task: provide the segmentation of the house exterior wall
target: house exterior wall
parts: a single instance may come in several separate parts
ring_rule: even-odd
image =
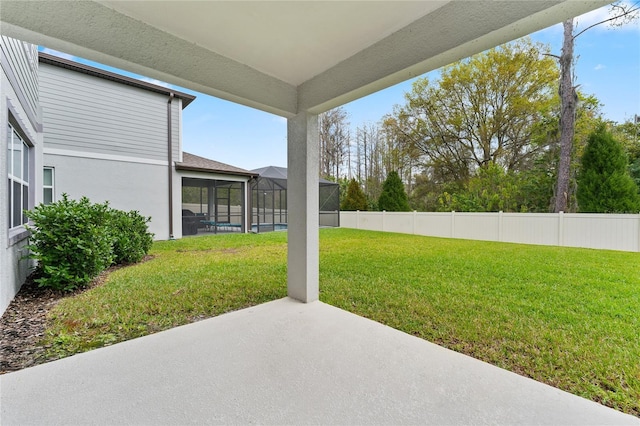
[[[39,113],[40,109],[38,100],[39,96],[38,75],[38,59],[37,46],[26,43],[9,37],[1,36],[0,48],[2,51],[2,67],[10,85],[14,88],[14,92],[20,99],[20,103],[30,121],[33,126],[37,126],[40,122]]]
[[[41,102],[44,126],[44,166],[54,167],[56,200],[64,193],[75,199],[85,195],[93,202],[109,201],[112,207],[124,210],[137,210],[143,215],[152,217],[149,227],[157,240],[169,239],[168,148],[168,119],[167,112],[169,96],[45,63],[40,63]],[[181,123],[182,99],[174,97],[171,102],[172,162],[181,160]],[[180,219],[180,179],[173,170],[173,208],[174,237],[179,237]]]
[[[152,220],[149,224],[149,230],[154,233],[154,240],[169,240],[168,217],[168,174],[166,165],[150,164],[135,162],[128,158],[109,158],[75,157],[67,155],[44,154],[44,166],[55,168],[55,200],[61,199],[63,193],[67,193],[71,199],[78,199],[85,196],[95,203],[109,202],[110,207],[126,211],[135,210],[146,216],[151,216]],[[177,195],[179,201],[179,186],[175,187]]]
[[[45,127],[45,141],[47,149],[78,151],[92,153],[118,155],[167,162],[167,108],[168,96],[41,62],[40,69],[41,102]],[[180,98],[174,98],[172,104],[173,160],[179,162],[180,144],[180,120],[182,104]]]
[[[0,78],[0,150],[2,157],[0,164],[0,201],[0,284],[0,314],[4,312],[34,266],[33,261],[25,258],[28,233],[23,226],[9,228],[9,197],[7,157],[8,143],[8,127],[10,122],[29,146],[29,173],[28,207],[32,208],[42,200],[42,153],[43,145],[41,112],[39,107],[37,46],[3,36],[0,36],[0,62],[2,70]]]

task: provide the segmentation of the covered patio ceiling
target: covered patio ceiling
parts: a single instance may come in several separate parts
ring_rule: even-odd
[[[290,118],[301,111],[316,114],[471,55],[607,4],[608,0],[460,1],[114,1],[2,1],[0,11],[3,34],[144,75]]]

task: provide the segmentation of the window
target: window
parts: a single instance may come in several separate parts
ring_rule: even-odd
[[[45,167],[43,171],[43,204],[47,205],[51,204],[55,201],[54,182],[54,168],[50,167]]]
[[[8,149],[7,157],[8,177],[8,184],[9,228],[13,228],[24,224],[28,221],[23,211],[28,209],[29,189],[29,147],[11,124],[9,124],[7,141]]]

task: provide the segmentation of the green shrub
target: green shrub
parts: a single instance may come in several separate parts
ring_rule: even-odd
[[[404,188],[404,184],[396,171],[391,171],[387,177],[383,184],[383,189],[378,201],[378,207],[380,211],[403,212],[410,211],[410,207],[408,202],[408,198]]]
[[[60,201],[47,205],[42,204],[25,213],[35,226],[27,228],[31,231],[30,246],[31,256],[38,261],[36,282],[41,286],[63,291],[69,291],[85,286],[101,272],[112,264],[133,263],[140,261],[148,252],[152,244],[153,234],[148,232],[147,224],[151,218],[142,216],[136,211],[126,212],[110,208],[107,202],[100,204],[91,204],[88,198],[84,197],[77,201],[69,199],[64,193]]]
[[[640,197],[636,184],[628,171],[628,159],[619,142],[602,126],[590,135],[581,160],[582,167],[578,175],[577,198],[580,212],[599,213],[637,213],[640,209]]]
[[[489,163],[478,169],[475,176],[471,177],[465,186],[454,192],[450,193],[446,191],[438,198],[439,211],[482,212],[496,212],[500,211],[511,212],[527,212],[527,200],[523,193],[522,186],[528,183],[521,176],[507,171],[500,165],[493,163]]]
[[[140,215],[137,211],[132,211],[126,212],[113,209],[110,212],[110,222],[109,226],[113,241],[114,264],[119,264],[136,263],[143,259],[151,247],[153,240],[153,234],[149,232],[147,224],[151,218]]]
[[[348,185],[347,192],[345,197],[340,208],[345,211],[354,211],[356,210],[365,211],[368,209],[368,205],[366,197],[359,184],[355,179],[351,179]]]
[[[27,217],[34,222],[35,227],[28,227],[32,233],[29,247],[34,258],[38,260],[38,271],[36,281],[41,286],[64,291],[69,291],[87,284],[104,269],[113,263],[112,238],[105,224],[109,221],[109,204],[92,204],[85,196],[78,201],[68,199],[67,195],[63,194],[62,200],[48,205],[41,204],[30,211],[26,212]]]

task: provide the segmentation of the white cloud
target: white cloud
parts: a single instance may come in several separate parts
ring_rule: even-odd
[[[595,10],[579,16],[574,19],[574,33],[577,33],[592,25],[603,21],[612,17],[610,4]],[[636,31],[640,32],[640,19],[637,19],[620,27],[611,27],[608,23],[604,24],[598,25],[588,31],[593,31],[597,30],[602,31],[610,30],[614,28],[618,31]],[[562,22],[540,31],[540,33],[546,33],[555,35],[562,34],[563,30]],[[623,3],[627,6],[632,5],[628,0]]]
[[[155,79],[147,77],[139,77],[139,79],[148,83],[168,88],[175,88],[175,87],[165,82]]]
[[[594,69],[594,70],[598,71],[606,68],[606,66],[602,64],[597,64]]]
[[[610,5],[608,5],[575,18],[575,22],[577,33],[590,26],[598,23],[615,16],[615,10],[613,14]],[[614,28],[622,30],[631,30],[640,31],[640,19],[636,19],[635,21],[626,24],[620,27],[613,27],[608,23],[597,25],[594,29],[599,28],[597,29],[604,30]],[[626,8],[630,8],[633,6],[631,2],[624,0],[623,4]]]
[[[583,29],[589,26],[597,23],[607,19],[610,17],[610,6],[605,6],[587,13],[579,16],[574,19],[574,24],[581,29]]]

